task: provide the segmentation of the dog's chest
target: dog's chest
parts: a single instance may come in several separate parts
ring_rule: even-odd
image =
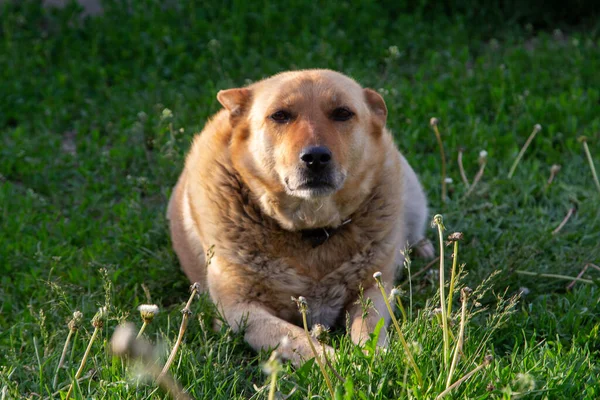
[[[288,249],[265,247],[261,253],[253,249],[261,245],[247,246],[248,253],[238,252],[240,264],[245,266],[245,296],[250,300],[257,301],[267,306],[282,318],[292,321],[299,321],[300,315],[291,297],[303,296],[307,299],[309,310],[309,322],[332,326],[339,317],[343,309],[356,299],[361,289],[374,283],[372,274],[380,268],[389,250],[379,242],[353,240],[351,236],[357,232],[355,228],[353,232],[340,232],[315,249],[303,242],[289,243]],[[293,238],[297,241],[302,239]]]

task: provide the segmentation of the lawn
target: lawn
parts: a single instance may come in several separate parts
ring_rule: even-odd
[[[420,176],[429,197],[431,214],[443,214],[446,233],[464,232],[458,260],[466,265],[458,287],[478,288],[463,319],[456,292],[451,327],[457,341],[460,322],[466,321],[464,345],[453,382],[479,366],[483,366],[448,398],[600,398],[600,271],[590,266],[577,283],[567,288],[588,262],[600,266],[600,198],[580,136],[585,136],[596,169],[600,171],[600,25],[562,26],[457,13],[450,16],[418,7],[405,7],[402,12],[369,1],[320,3],[295,0],[286,3],[231,1],[201,3],[148,0],[125,7],[118,1],[105,1],[105,15],[82,19],[76,6],[47,11],[32,1],[0,3],[0,398],[57,398],[65,396],[94,329],[89,322],[100,306],[108,306],[108,315],[74,392],[76,398],[131,399],[165,397],[165,393],[107,350],[115,326],[126,320],[142,326],[137,306],[154,302],[162,309],[143,335],[157,346],[158,358],[164,363],[177,336],[182,309],[190,293],[171,246],[165,216],[166,205],[192,137],[219,107],[216,91],[247,84],[283,70],[318,67],[336,69],[381,92],[389,109],[388,123],[401,150]],[[442,352],[442,332],[434,308],[439,306],[438,264],[419,274],[429,262],[414,258],[410,270],[413,277],[399,282],[408,316],[401,327],[423,376],[422,383],[408,363],[397,332],[390,326],[391,344],[388,352],[356,349],[342,330],[331,333],[339,357],[331,362],[346,383],[330,375],[338,399],[434,398],[445,390],[448,371]],[[271,352],[255,353],[225,325],[216,333],[211,328],[216,311],[205,295],[191,305],[192,317],[171,373],[196,399],[267,398],[270,379],[262,369]],[[297,370],[285,362],[277,378],[277,390],[294,398],[327,398],[331,396],[318,366],[310,362]],[[78,309],[85,316],[81,327],[73,336],[64,364],[53,383],[72,314]],[[438,143],[429,122],[436,116],[447,161],[448,199],[441,198],[441,164]],[[471,182],[480,167],[480,151],[488,152],[482,179],[469,192],[460,175],[457,158],[462,150],[465,174]],[[542,126],[509,179],[509,169],[537,123]],[[445,247],[446,276],[449,280],[452,247]],[[577,210],[557,233],[553,233],[572,208]],[[547,184],[553,164],[561,165],[551,184]],[[427,233],[438,249],[436,228]]]

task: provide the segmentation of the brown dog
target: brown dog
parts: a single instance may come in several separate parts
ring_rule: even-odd
[[[330,70],[307,70],[283,73],[243,88],[220,91],[216,97],[225,108],[218,112],[194,140],[186,161],[184,170],[173,192],[168,209],[173,245],[184,271],[191,281],[201,283],[235,331],[245,327],[245,339],[255,349],[274,348],[285,342],[279,351],[296,364],[313,357],[308,341],[299,325],[301,316],[291,297],[304,296],[308,301],[310,323],[332,326],[349,318],[352,340],[359,345],[367,338],[380,318],[389,319],[381,294],[374,284],[373,273],[380,270],[385,287],[390,291],[403,260],[401,250],[422,240],[427,214],[426,199],[414,172],[396,148],[386,127],[387,108],[381,96],[373,90],[363,88],[350,78]],[[372,300],[373,308],[366,312],[358,301],[361,291],[363,298]],[[433,249],[429,242],[417,249],[422,255],[433,256]],[[214,255],[207,269],[205,265],[205,250],[214,245]],[[384,344],[385,337],[382,333],[380,344]]]

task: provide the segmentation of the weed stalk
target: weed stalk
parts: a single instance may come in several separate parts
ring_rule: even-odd
[[[387,296],[381,277],[381,272],[376,272],[373,276],[376,281],[379,288],[382,294],[385,303],[399,337],[402,345],[404,349],[408,360],[415,372],[419,385],[423,388],[423,383],[422,376],[421,372],[415,361],[411,351],[402,332],[399,324],[396,318]]]
[[[87,347],[78,369],[75,375],[74,380],[71,384],[64,400],[68,400],[71,396],[73,392],[75,382],[80,378],[88,358],[91,351],[92,346],[96,338],[104,325],[104,319],[106,315],[106,307],[101,307],[92,319],[92,323],[94,330]]]
[[[446,180],[446,159],[440,132],[438,128],[439,120],[435,117],[430,119],[430,123],[435,133],[439,148],[441,160],[441,192],[442,202],[445,203],[447,195]]]
[[[201,291],[201,287],[199,283],[194,283],[190,288],[191,294],[185,306],[182,310],[182,320],[177,340],[159,376],[159,380],[167,373],[171,365],[174,360],[181,343],[187,327],[189,318],[192,313],[190,308],[193,300],[196,296]]]
[[[446,389],[450,387],[452,380],[458,361],[459,355],[462,350],[464,341],[464,333],[466,322],[466,313],[468,296],[472,293],[471,289],[466,287],[466,288],[461,289],[461,300],[462,304],[461,315],[461,319],[458,339],[455,347],[452,361],[446,383]]]
[[[444,364],[445,368],[448,368],[449,358],[449,336],[448,317],[446,311],[445,285],[444,264],[444,249],[443,232],[444,228],[442,215],[438,214],[434,216],[433,225],[437,226],[439,238],[440,258],[440,266],[439,277],[441,312],[443,336],[443,346]]]
[[[312,338],[308,329],[307,318],[306,316],[308,308],[306,298],[300,296],[297,298],[292,298],[297,304],[299,310],[302,315],[303,325],[306,336],[312,352],[317,363],[323,375],[332,398],[334,398],[335,394],[331,382],[317,351],[313,343]]]
[[[456,270],[458,258],[458,242],[463,239],[464,235],[460,232],[455,232],[448,237],[448,243],[454,243],[453,260],[450,284],[448,296],[447,310],[447,314],[449,318],[451,318],[452,308],[452,303],[455,284],[456,278]]]
[[[59,372],[64,363],[69,345],[71,339],[73,335],[78,329],[82,319],[84,315],[79,311],[75,311],[73,314],[73,318],[69,321],[68,326],[69,332],[64,345],[63,349],[53,380],[53,388],[55,389],[57,385],[57,381]]]
[[[461,178],[467,189],[471,186],[465,172],[462,159],[463,159],[464,148],[459,148],[458,156],[458,160],[457,160],[461,177]]]
[[[470,186],[468,190],[465,194],[463,198],[467,198],[472,192],[483,176],[486,164],[487,164],[487,156],[488,154],[486,150],[482,150],[479,155],[479,159],[478,159],[480,167],[477,173],[474,178],[472,185]]]
[[[525,152],[536,135],[542,128],[540,124],[535,124],[535,125],[532,132],[521,149],[517,157],[512,165],[507,178],[511,179],[519,163]]]
[[[599,193],[600,193],[600,182],[597,175],[592,157],[589,148],[587,144],[587,139],[585,136],[581,136],[578,140],[582,143],[592,174],[593,178],[594,181]]]

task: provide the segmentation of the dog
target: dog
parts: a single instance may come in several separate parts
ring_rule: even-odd
[[[280,354],[297,366],[314,357],[303,329],[301,315],[291,298],[302,296],[307,300],[309,323],[330,327],[347,322],[351,339],[359,346],[367,340],[381,318],[388,324],[390,317],[372,274],[379,271],[385,288],[389,293],[403,264],[403,251],[408,245],[423,244],[416,249],[421,256],[433,257],[433,246],[423,237],[428,212],[426,198],[415,173],[395,146],[391,133],[386,128],[387,106],[377,91],[362,87],[348,76],[329,70],[302,70],[282,73],[247,86],[218,92],[217,98],[223,108],[210,119],[201,133],[194,138],[181,175],[172,193],[167,211],[173,247],[187,277],[206,290],[233,331],[243,331],[245,340],[254,350],[279,348]],[[319,355],[333,349],[314,340]],[[205,253],[210,247],[214,252],[208,261]],[[385,346],[384,333],[378,341]],[[365,311],[364,302],[372,306]]]

